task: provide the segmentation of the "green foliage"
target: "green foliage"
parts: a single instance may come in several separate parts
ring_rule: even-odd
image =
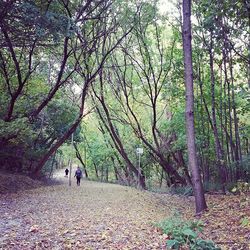
[[[17,10],[21,15],[21,19],[24,25],[27,25],[34,28],[34,32],[36,36],[40,39],[46,37],[52,36],[54,42],[60,42],[60,36],[72,36],[74,28],[72,20],[64,13],[60,5],[57,1],[53,1],[50,7],[46,12],[43,5],[39,6],[35,1],[30,1],[28,2],[21,3]]]
[[[157,225],[163,230],[163,233],[168,235],[171,238],[165,243],[167,243],[167,247],[171,249],[181,249],[181,247],[189,247],[189,249],[196,250],[218,250],[221,248],[216,247],[214,243],[213,242],[208,240],[204,240],[198,237],[199,232],[201,232],[203,227],[203,224],[199,221],[183,221],[178,214],[175,214],[175,215]]]
[[[7,31],[15,55],[17,59],[22,80],[26,80],[15,102],[11,119],[5,122],[11,99],[20,86],[16,66],[6,39],[1,32],[0,71],[0,147],[0,159],[6,166],[19,165],[32,169],[37,161],[64,135],[78,115],[80,99],[74,88],[77,84],[80,88],[87,78],[91,78],[95,91],[100,92],[106,103],[113,124],[124,149],[130,161],[137,167],[138,158],[134,151],[138,144],[144,147],[144,153],[141,159],[141,167],[152,189],[160,183],[164,185],[169,173],[159,174],[164,166],[157,152],[181,175],[187,162],[186,132],[185,121],[185,96],[183,54],[180,24],[174,21],[169,26],[167,18],[161,16],[157,8],[157,1],[118,0],[109,5],[109,1],[94,1],[84,7],[79,6],[78,1],[73,1],[63,5],[61,1],[22,1],[0,2],[1,9],[8,8],[1,18],[1,29]],[[220,2],[202,0],[193,2],[193,14],[196,20],[193,24],[193,47],[196,143],[201,171],[207,168],[211,182],[204,185],[206,190],[219,190],[219,169],[216,165],[215,138],[211,124],[212,114],[211,72],[209,64],[209,49],[210,45],[214,56],[215,98],[215,110],[219,137],[224,154],[224,159],[233,158],[230,151],[235,151],[237,131],[234,126],[238,120],[240,145],[243,156],[242,161],[226,166],[228,171],[232,171],[232,183],[238,168],[244,181],[248,183],[250,178],[249,141],[250,126],[249,111],[249,91],[247,70],[248,44],[248,12],[247,5],[237,0]],[[111,136],[98,116],[94,115],[87,119],[85,132],[75,131],[74,137],[81,153],[87,152],[86,161],[91,174],[102,172],[106,169],[114,176],[114,165],[118,170],[119,174],[123,174],[128,167],[116,148]],[[53,87],[60,78],[59,89],[53,98],[36,118],[32,117],[32,113],[53,91]],[[99,87],[98,77],[92,79],[92,73],[102,65],[103,87]],[[178,187],[170,189],[172,193],[188,195],[192,194],[191,188]],[[65,159],[74,156],[74,149],[65,144],[62,149]],[[134,27],[115,50],[111,49],[121,34],[128,31],[130,27]],[[91,101],[87,92],[85,111],[100,104]],[[58,74],[65,55],[69,55],[62,74]],[[110,48],[111,52],[103,63],[102,56]],[[227,54],[225,69],[222,61],[223,51]],[[237,117],[233,117],[233,107],[235,103]],[[134,177],[132,172],[125,174],[127,179],[129,175]],[[238,192],[242,192],[238,186],[233,187]],[[104,114],[104,123],[109,124]],[[69,42],[66,50],[65,38]],[[158,163],[160,170],[154,171]],[[17,164],[12,163],[16,156]],[[102,41],[103,36],[107,44]],[[179,152],[182,158],[178,159]]]
[[[240,221],[241,226],[244,227],[245,227],[250,229],[250,219],[247,217],[243,217]]]
[[[0,159],[2,163],[1,168],[11,171],[13,170],[21,172],[30,172],[35,164],[48,149],[50,146],[57,138],[62,136],[68,129],[77,116],[77,110],[66,98],[62,100],[58,98],[53,100],[44,110],[44,111],[36,120],[32,121],[27,118],[16,118],[7,123],[2,119],[0,119],[0,138],[4,151],[1,147],[0,155]],[[29,101],[23,99],[19,104],[19,112],[21,109],[25,110],[25,104]],[[33,92],[34,89],[30,88]],[[50,170],[50,167],[46,167],[47,168]],[[49,166],[50,163],[46,164]]]
[[[243,174],[242,175],[241,181],[246,182],[250,182],[250,154],[243,156],[242,161],[230,163],[230,167],[233,171],[235,176],[236,176],[236,172],[239,171]]]
[[[55,137],[59,137],[65,133],[76,118],[78,113],[77,107],[73,106],[68,100],[64,99],[55,99],[48,105],[47,110],[47,121],[49,124],[48,130],[47,131],[49,134],[53,132]]]
[[[237,194],[245,194],[250,192],[250,183],[242,181],[238,181],[235,185],[231,190],[232,193]]]
[[[5,122],[5,121],[0,119],[0,137],[3,138],[5,137],[7,139],[8,137],[14,139],[11,139],[13,143],[24,142],[28,139],[26,138],[32,139],[33,136],[34,138],[34,131],[32,131],[31,126],[27,118],[19,118],[10,122]]]

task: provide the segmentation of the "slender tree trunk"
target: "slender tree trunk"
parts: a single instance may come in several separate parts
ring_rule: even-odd
[[[114,172],[115,176],[115,180],[117,181],[121,180],[124,184],[124,181],[122,179],[116,166],[115,160],[113,156],[111,156],[111,160],[113,164]]]
[[[81,163],[83,167],[84,173],[86,178],[88,178],[88,174],[86,166],[82,158],[78,148],[76,144],[77,143],[73,143],[73,145],[76,151],[76,156]]]
[[[161,168],[160,176],[159,185],[160,189],[162,186],[162,185],[164,174],[163,168]]]
[[[236,170],[236,180],[240,179],[241,178],[241,174],[240,163],[242,160],[241,149],[239,131],[238,124],[238,120],[236,108],[235,98],[234,87],[233,68],[232,56],[230,52],[229,68],[230,66],[230,75],[232,87],[232,106],[234,119],[235,145],[235,152]]]
[[[223,61],[224,69],[225,83],[227,83],[227,89],[228,107],[229,124],[229,128],[230,138],[229,136],[230,147],[231,159],[233,163],[235,161],[235,157],[233,147],[233,139],[232,122],[232,118],[231,114],[232,110],[231,95],[231,89],[230,82],[228,78],[227,67],[227,55],[225,49],[226,51],[226,43],[224,43],[223,54]]]
[[[115,174],[116,178],[116,180],[120,180],[124,183],[125,183],[129,186],[130,186],[130,182],[129,173],[127,167],[122,167],[123,165],[117,153],[114,153],[114,156],[116,157],[111,156],[111,159],[113,163],[114,167]],[[106,144],[106,146],[112,148],[113,151],[115,152],[116,149],[110,140],[105,140]],[[119,170],[116,166],[115,161],[115,160],[115,157],[117,161],[120,165],[121,168],[124,173],[125,179],[124,178],[121,174]],[[106,131],[103,127],[100,121],[99,123],[99,128],[100,130],[103,134],[105,137]],[[101,121],[103,122],[102,119]]]
[[[221,183],[222,192],[225,193],[226,174],[226,170],[224,162],[224,156],[222,148],[220,141],[219,136],[217,125],[216,115],[215,106],[215,85],[214,66],[214,62],[212,48],[212,36],[211,39],[211,46],[209,51],[210,61],[210,65],[211,85],[212,105],[212,127],[214,135],[215,141],[215,148],[217,161],[217,165],[219,168],[220,181]]]
[[[231,161],[229,145],[229,136],[227,136],[228,134],[228,127],[227,123],[228,125],[227,119],[228,121],[227,116],[227,104],[225,100],[224,103],[223,107],[224,113],[224,129],[223,129],[225,133],[225,137],[226,151],[226,156],[227,162],[229,166],[231,165]],[[226,82],[224,82],[224,98],[226,98]]]
[[[101,166],[101,182],[105,181],[104,180],[104,168],[102,164]]]
[[[143,175],[142,174],[138,172],[138,170],[134,165],[129,158],[119,137],[109,115],[109,112],[104,101],[101,101],[104,111],[106,115],[107,121],[107,125],[103,118],[101,112],[97,109],[99,116],[111,137],[114,143],[114,145],[115,147],[126,163],[128,167],[135,175],[135,176],[139,176],[140,186],[144,189],[146,189],[145,179]]]
[[[223,71],[221,66],[220,69],[220,104],[219,108],[220,122],[220,126],[221,140],[222,148],[224,144],[224,140],[223,125]]]
[[[209,164],[208,159],[203,149],[205,148],[205,149],[209,148],[209,138],[210,140],[209,131],[209,123],[207,126],[205,126],[206,122],[206,121],[204,117],[204,109],[207,110],[207,106],[205,101],[205,98],[203,94],[203,86],[202,88],[203,81],[202,83],[203,75],[201,69],[201,67],[200,67],[202,63],[201,61],[198,61],[198,79],[200,90],[199,94],[200,96],[200,111],[201,115],[200,118],[202,126],[200,128],[202,136],[203,136],[204,140],[201,146],[201,155],[203,163],[202,167],[203,171],[203,183],[205,184],[209,183]],[[210,121],[210,116],[208,111],[207,113],[208,114],[208,118]],[[206,127],[208,128],[208,132],[204,131]],[[206,141],[205,139],[206,137]]]
[[[101,96],[98,96],[94,89],[93,90],[95,96],[99,101],[102,106],[104,112],[106,116],[106,121],[97,106],[96,107],[97,112],[104,125],[111,137],[114,143],[114,145],[117,150],[124,160],[129,168],[135,175],[135,176],[139,176],[139,180],[140,186],[141,188],[146,189],[145,176],[144,177],[142,173],[139,173],[138,169],[136,168],[129,158],[121,140],[113,123],[107,106],[106,105],[104,98],[103,93],[101,93]],[[103,81],[102,70],[100,73],[100,83],[101,89],[103,92]]]
[[[50,179],[52,177],[54,168],[54,164],[56,161],[55,157],[56,159],[56,153],[55,151],[53,158],[50,170],[49,177]]]
[[[245,138],[246,144],[246,154],[249,154],[249,139],[247,138]]]
[[[99,179],[98,167],[97,166],[94,162],[93,164],[95,169],[96,178]]]
[[[109,170],[108,166],[105,166],[105,181],[108,182],[109,178]]]
[[[200,174],[197,159],[197,154],[195,144],[194,114],[194,102],[193,79],[192,54],[191,35],[191,0],[183,0],[183,28],[182,32],[183,38],[184,65],[185,71],[186,98],[186,125],[187,143],[188,151],[189,165],[192,175],[192,180],[195,198],[196,213],[200,213],[207,208],[206,202]]]
[[[248,87],[250,90],[250,15],[248,15],[248,56],[247,69],[248,83]],[[243,2],[245,6],[246,10],[247,8],[247,13],[250,13],[250,7],[249,2],[248,0],[244,0]]]

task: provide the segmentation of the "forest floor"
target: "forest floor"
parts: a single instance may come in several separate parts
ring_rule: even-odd
[[[68,179],[63,176],[63,172],[59,172],[56,178],[61,180],[61,185],[45,186],[38,185],[37,189],[21,190],[15,193],[0,192],[0,249],[83,249],[87,250],[102,249],[127,249],[141,250],[158,249],[166,249],[166,240],[169,238],[154,225],[177,212],[181,213],[184,219],[191,220],[201,219],[205,225],[203,238],[212,240],[223,249],[250,249],[250,210],[249,197],[237,196],[223,196],[217,195],[207,196],[209,211],[198,218],[194,217],[194,197],[186,198],[174,195],[153,193],[146,191],[141,191],[129,187],[112,184],[94,182],[83,180],[81,186],[77,186],[73,178],[72,186],[68,186]]]

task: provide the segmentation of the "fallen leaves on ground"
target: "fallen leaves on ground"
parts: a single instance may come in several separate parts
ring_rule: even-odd
[[[111,184],[83,181],[80,187],[73,183],[69,188],[65,177],[62,185],[42,187],[33,190],[21,191],[17,193],[5,194],[0,196],[1,206],[0,231],[0,249],[82,249],[86,250],[99,249],[115,249],[131,250],[142,249],[148,250],[166,249],[167,235],[162,234],[160,230],[154,226],[156,222],[160,222],[178,210],[184,218],[193,220],[194,208],[193,197],[185,198],[172,195],[151,193],[146,191],[139,191],[133,188]],[[249,216],[249,203],[241,201],[239,196],[208,196],[209,211],[202,215],[200,219],[204,222],[205,227],[203,236],[216,242],[224,249],[247,249],[247,242],[249,242],[249,229],[242,225],[242,218]]]
[[[152,193],[139,191],[132,188],[111,184],[83,181],[79,188],[74,182],[70,188],[66,182],[61,185],[42,187],[33,190],[21,191],[17,193],[5,194],[1,196],[0,241],[0,249],[80,249],[165,249],[166,236],[162,235],[160,231],[155,228],[154,223],[164,218],[170,211],[170,209],[180,202],[181,198],[177,197],[166,206]]]
[[[223,249],[240,250],[250,250],[250,196],[246,194],[244,195],[210,195],[206,196],[207,201],[209,210],[201,215],[199,219],[204,223],[203,238],[213,240],[217,245]],[[189,218],[191,219],[193,215],[189,214]]]
[[[36,188],[41,187],[43,183],[39,181],[35,180],[33,180],[30,178],[24,175],[13,174],[7,173],[0,171],[0,194],[3,194],[7,192],[16,192],[22,190],[32,189]]]

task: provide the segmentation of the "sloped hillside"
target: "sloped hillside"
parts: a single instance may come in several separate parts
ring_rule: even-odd
[[[2,172],[0,172],[0,194],[12,192],[10,193],[16,192],[22,190],[32,189],[40,187],[44,184],[43,183],[37,180],[34,180],[24,175],[13,174]]]

